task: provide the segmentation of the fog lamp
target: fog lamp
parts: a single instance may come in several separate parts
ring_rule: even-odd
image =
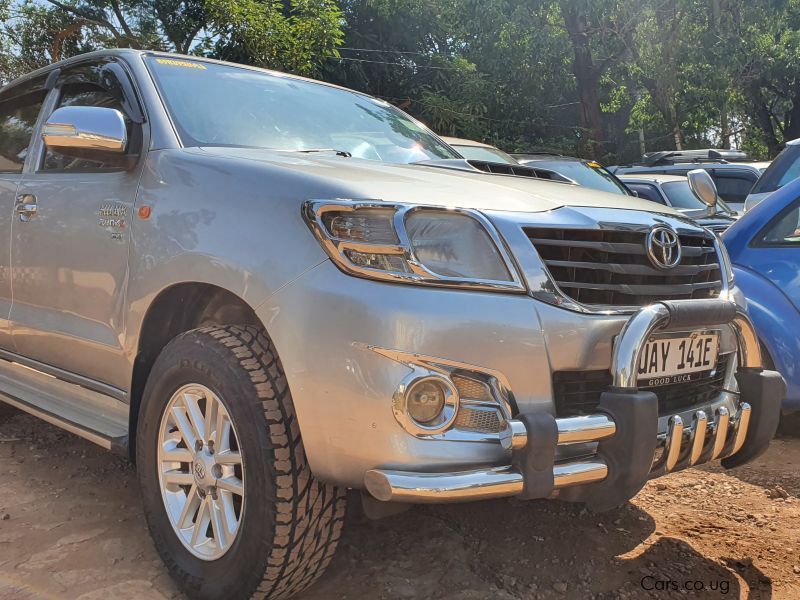
[[[412,385],[407,394],[407,410],[410,417],[419,423],[425,425],[434,423],[442,414],[445,406],[448,390],[443,383],[434,378],[428,378],[419,381]]]

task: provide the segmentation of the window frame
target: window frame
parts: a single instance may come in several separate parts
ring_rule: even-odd
[[[666,197],[665,199],[665,194],[661,191],[660,186],[654,183],[644,181],[622,182],[630,189],[639,192],[639,190],[635,190],[630,186],[645,186],[653,191],[653,193],[660,199],[656,200],[641,196],[636,196],[642,199],[660,204],[660,205],[669,207],[672,205]]]
[[[758,176],[753,171],[746,169],[714,169],[711,174],[717,186],[717,179],[741,179],[750,183],[750,187],[748,191],[741,200],[730,200],[723,198],[726,203],[731,203],[739,204],[743,203],[754,188],[758,180]]]
[[[141,95],[136,85],[135,79],[128,65],[122,60],[113,56],[99,58],[95,57],[64,66],[59,72],[51,91],[52,99],[43,109],[37,126],[36,137],[40,142],[31,170],[34,175],[63,174],[112,174],[134,170],[146,153],[148,136],[144,126],[147,121]],[[130,164],[112,168],[84,169],[43,169],[47,149],[41,138],[41,131],[49,117],[59,108],[63,95],[62,88],[66,85],[77,83],[89,83],[109,92],[109,87],[103,84],[102,77],[105,73],[113,77],[120,89],[120,102],[124,114],[132,123],[132,134],[129,139],[129,145],[133,140],[139,148],[129,147],[125,155],[132,159]],[[93,67],[97,68],[96,77],[86,76]]]
[[[792,211],[800,209],[800,197],[797,197],[767,222],[752,239],[748,246],[755,249],[764,248],[785,248],[800,249],[800,242],[795,243],[777,242],[770,242],[765,239],[770,230],[775,226]],[[800,219],[798,223],[800,226]]]
[[[26,157],[19,170],[0,169],[0,175],[13,176],[21,176],[27,172],[27,167],[35,151],[35,143],[38,137],[43,116],[47,109],[49,96],[52,90],[48,86],[51,74],[55,71],[51,70],[45,73],[32,78],[5,90],[0,96],[0,103],[9,102],[21,98],[39,93],[43,94],[40,106],[33,124],[31,135],[28,141]]]

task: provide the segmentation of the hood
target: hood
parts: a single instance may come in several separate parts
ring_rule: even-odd
[[[496,174],[423,164],[397,164],[335,155],[333,151],[308,153],[242,148],[218,147],[204,147],[192,150],[232,159],[256,162],[306,177],[318,184],[323,180],[329,182],[339,197],[358,199],[377,199],[389,202],[399,202],[462,208],[519,212],[533,212],[550,211],[564,206],[602,208],[618,208],[673,215],[680,215],[676,210],[646,200],[603,192],[571,184],[539,180],[534,178]]]

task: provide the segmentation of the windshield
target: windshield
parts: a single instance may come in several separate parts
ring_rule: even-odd
[[[524,163],[530,166],[548,169],[556,172],[572,180],[580,185],[612,193],[630,195],[624,186],[610,173],[597,163],[586,163],[579,161],[557,160],[537,160]]]
[[[200,61],[149,56],[146,61],[184,146],[227,146],[265,148],[294,151],[335,150],[349,153],[354,157],[398,163],[408,163],[432,159],[459,158],[454,152],[414,119],[385,102],[354,92],[278,74],[266,73],[243,68]]]
[[[688,184],[688,180],[683,181],[667,182],[662,184],[662,188],[669,199],[672,206],[678,209],[690,209],[694,210],[701,209],[708,209],[707,205],[698,198],[691,189]]]
[[[662,184],[662,188],[669,199],[672,206],[680,210],[696,210],[700,209],[704,210],[708,210],[708,206],[694,194],[689,185],[687,180],[683,181],[667,182]],[[717,212],[730,216],[735,216],[736,212],[719,197],[717,199]]]
[[[762,175],[751,190],[750,194],[770,193],[782,187],[796,178],[800,177],[800,144],[787,145],[787,146],[770,165]]]
[[[491,162],[497,162],[505,164],[519,164],[516,159],[504,152],[496,148],[483,147],[477,146],[454,145],[453,147],[466,159],[481,160]]]

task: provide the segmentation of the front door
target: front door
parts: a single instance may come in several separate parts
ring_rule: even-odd
[[[123,390],[127,389],[129,373],[123,351],[130,226],[140,167],[125,169],[91,160],[70,158],[45,148],[40,144],[37,168],[20,182],[11,243],[11,261],[14,298],[11,314],[14,341],[17,353],[46,365]],[[59,96],[56,106],[100,106],[118,109],[125,114],[131,131],[137,126],[126,113],[134,99],[123,99],[124,89],[115,79],[121,71],[118,64],[113,72],[106,64],[87,64],[64,71],[56,85]],[[132,131],[129,139],[141,141],[141,136]]]
[[[12,301],[10,258],[10,244],[16,195],[22,174],[36,122],[47,93],[44,87],[44,80],[40,78],[9,90],[0,98],[0,350],[14,351],[9,318]]]

